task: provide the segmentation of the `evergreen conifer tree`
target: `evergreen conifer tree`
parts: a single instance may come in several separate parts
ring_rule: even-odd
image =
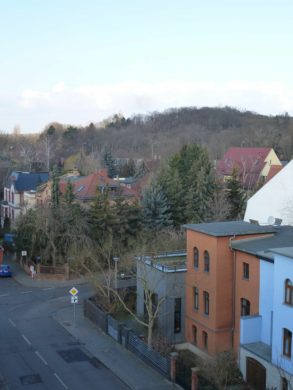
[[[144,222],[149,229],[158,230],[168,227],[172,225],[171,215],[168,204],[167,199],[161,187],[158,183],[153,182],[145,191],[143,195],[142,204],[143,208]]]
[[[230,207],[229,219],[231,220],[235,220],[240,219],[243,217],[244,206],[245,202],[245,194],[241,186],[240,180],[239,180],[238,176],[238,172],[236,168],[234,168],[232,174],[231,178],[228,180],[227,187],[227,197]]]

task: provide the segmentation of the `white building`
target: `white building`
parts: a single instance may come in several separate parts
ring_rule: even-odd
[[[293,225],[293,159],[277,174],[248,200],[244,219],[245,221],[256,220],[261,224],[273,223],[272,217],[281,219],[283,225]]]
[[[7,181],[4,187],[4,199],[1,203],[1,223],[3,224],[5,218],[8,217],[12,223],[21,215],[25,213],[27,209],[35,207],[36,201],[36,190],[38,186],[48,181],[50,175],[46,172],[33,173],[29,172],[12,172]]]
[[[260,259],[259,315],[253,316],[241,317],[240,328],[240,367],[245,379],[249,375],[253,380],[255,375],[255,384],[258,384],[258,390],[269,388],[273,388],[277,390],[285,390],[293,389],[293,345],[292,341],[293,327],[293,247],[269,250],[272,254],[272,258]]]

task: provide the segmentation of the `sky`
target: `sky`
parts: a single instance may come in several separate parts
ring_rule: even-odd
[[[0,131],[10,134],[15,126],[19,126],[22,133],[40,132],[51,122],[76,125],[85,125],[98,122],[116,113],[120,113],[127,117],[182,106],[228,106],[269,115],[288,113],[293,116],[293,4],[292,0],[103,0],[0,0]]]

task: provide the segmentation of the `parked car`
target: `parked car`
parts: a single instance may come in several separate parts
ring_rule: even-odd
[[[10,267],[9,265],[1,264],[0,267],[0,277],[10,277],[12,276],[12,272]]]

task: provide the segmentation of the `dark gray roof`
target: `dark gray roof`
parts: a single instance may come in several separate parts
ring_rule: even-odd
[[[274,233],[276,230],[276,228],[270,225],[262,226],[242,221],[230,221],[228,222],[217,222],[194,224],[189,224],[183,225],[184,228],[199,232],[213,236],[219,237],[223,236],[244,235],[251,234],[270,233]]]
[[[293,226],[280,226],[275,228],[275,234],[269,237],[259,237],[233,241],[231,243],[231,247],[240,251],[254,255],[258,256],[258,257],[270,260],[274,260],[274,253],[277,249],[275,248],[282,248],[287,247],[293,244]]]
[[[292,258],[293,260],[293,247],[291,246],[292,247],[275,248],[271,249],[273,253],[274,253],[288,257]],[[292,241],[291,242],[292,244]]]
[[[8,182],[9,186],[13,183],[15,188],[17,192],[28,191],[36,191],[37,187],[42,184],[48,181],[49,179],[49,173],[47,172],[40,172],[36,173],[26,172],[12,172],[12,173],[9,178]]]

